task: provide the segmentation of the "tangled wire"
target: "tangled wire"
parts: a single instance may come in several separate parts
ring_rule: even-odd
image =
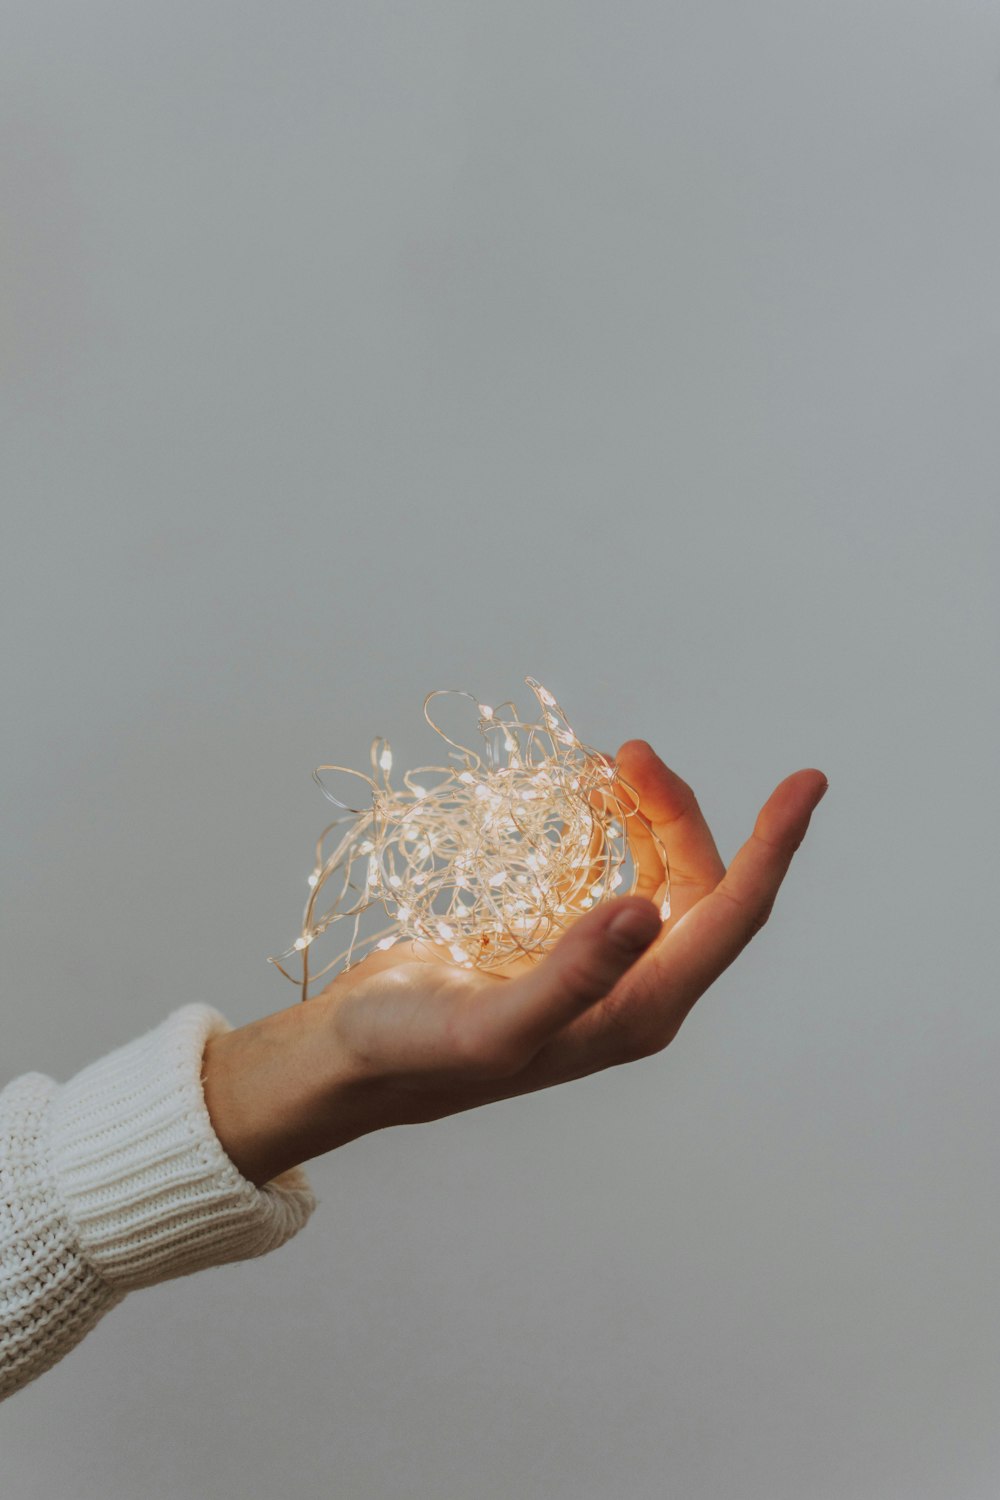
[[[429,725],[450,747],[451,766],[427,766],[402,774],[400,787],[391,785],[392,753],[387,740],[378,736],[371,745],[372,776],[340,766],[319,766],[313,773],[325,796],[346,814],[327,826],[319,837],[301,929],[291,949],[268,959],[308,997],[310,951],[317,938],[336,922],[354,919],[349,945],[311,977],[317,980],[341,963],[345,970],[369,952],[409,939],[434,957],[465,968],[497,968],[522,955],[540,957],[581,913],[613,895],[633,892],[637,874],[628,834],[629,822],[639,820],[662,860],[666,890],[660,915],[669,916],[669,870],[665,848],[639,810],[639,798],[610,759],[579,740],[553,695],[531,676],[526,679],[541,708],[541,723],[521,721],[511,701],[493,709],[464,691],[435,690],[426,696],[422,710]],[[483,755],[449,737],[431,717],[430,704],[439,697],[465,698],[476,705]],[[357,777],[371,788],[371,807],[354,809],[333,794],[321,777],[332,771]],[[380,906],[392,923],[360,938],[362,914]],[[301,976],[292,976],[279,960],[301,957]],[[347,824],[328,854],[323,852],[330,834]],[[324,891],[331,904],[320,914]]]

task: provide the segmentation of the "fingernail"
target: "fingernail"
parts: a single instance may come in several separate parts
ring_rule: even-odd
[[[817,804],[818,806],[818,801],[822,800],[826,793],[829,788],[829,783],[830,782],[826,781],[821,791],[817,800]]]
[[[634,908],[630,908],[617,914],[609,924],[607,931],[609,937],[623,948],[637,950],[648,946],[656,935],[658,928],[646,912]]]

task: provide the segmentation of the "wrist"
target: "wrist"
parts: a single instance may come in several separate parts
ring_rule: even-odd
[[[321,996],[209,1039],[203,1056],[202,1075],[206,1105],[216,1134],[228,1157],[246,1179],[260,1186],[287,1170],[377,1128],[358,1068],[337,1045],[325,996]]]

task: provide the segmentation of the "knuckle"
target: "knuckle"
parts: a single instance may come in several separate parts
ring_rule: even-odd
[[[673,1038],[674,1032],[664,1035],[659,1029],[649,1028],[638,1028],[629,1033],[624,1033],[618,1040],[617,1054],[615,1061],[619,1064],[629,1064],[654,1056],[665,1050]]]
[[[752,840],[767,850],[772,857],[787,866],[794,854],[804,841],[806,829],[799,829],[779,839],[772,839],[765,837],[755,828],[751,836]]]
[[[647,1000],[642,992],[613,990],[603,1000],[602,1007],[606,1025],[604,1043],[610,1066],[615,1066],[634,1062],[663,1050],[669,1039],[659,1035],[662,1028],[643,1020],[644,1016],[655,1015],[658,1007]]]
[[[767,923],[773,910],[774,902],[773,898],[753,912],[750,924],[750,936],[753,937],[763,929]]]
[[[620,1019],[613,1014],[608,1014],[603,1051],[606,1066],[621,1066],[638,1060],[648,1054],[646,1042],[635,1030],[623,1025]]]
[[[716,889],[715,895],[733,906],[743,915],[747,915],[750,909],[745,901],[730,890],[724,879]]]
[[[751,918],[749,926],[749,940],[758,935],[765,926],[767,921],[767,913],[760,912],[756,914]]]
[[[687,813],[698,807],[697,797],[691,784],[677,775],[676,784],[676,791],[683,804],[683,812]]]
[[[635,1062],[656,1055],[668,1044],[652,1034],[641,1034],[633,1039],[626,1056],[626,1061]]]
[[[715,889],[717,894],[737,908],[742,917],[747,943],[766,925],[773,909],[775,897],[771,896],[761,903],[754,904],[746,901],[726,888],[724,882]]]

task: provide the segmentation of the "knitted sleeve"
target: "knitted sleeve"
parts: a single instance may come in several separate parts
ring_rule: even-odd
[[[0,1094],[0,1400],[54,1366],[130,1290],[188,1274],[210,1266],[262,1255],[288,1241],[307,1221],[317,1203],[302,1167],[291,1168],[259,1188],[244,1178],[226,1154],[211,1125],[202,1087],[202,1055],[209,1036],[232,1029],[224,1017],[209,1006],[192,1003],[173,1012],[160,1025],[84,1068],[62,1086],[36,1072],[14,1079]]]

